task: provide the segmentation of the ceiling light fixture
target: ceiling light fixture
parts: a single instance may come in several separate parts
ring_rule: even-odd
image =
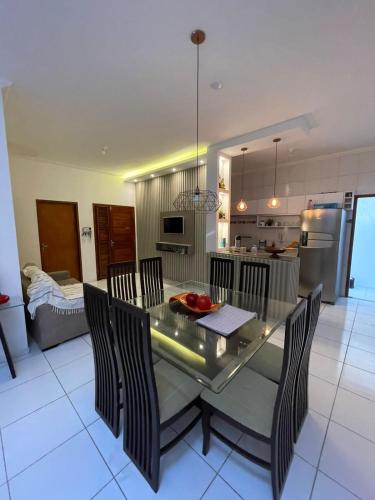
[[[154,174],[150,174],[150,177],[153,178],[156,176]]]
[[[247,205],[245,201],[244,200],[244,192],[243,194],[244,188],[244,174],[245,158],[245,154],[248,149],[247,147],[243,147],[242,149],[241,147],[242,155],[242,162],[241,183],[241,197],[239,202],[237,203],[236,208],[238,212],[243,212],[247,210]]]
[[[138,179],[134,179],[135,184],[137,181],[138,183]]]
[[[172,168],[172,172],[176,172],[178,170],[176,168]]]
[[[201,190],[199,187],[199,48],[205,39],[205,33],[201,30],[194,30],[191,35],[191,42],[196,45],[197,49],[196,70],[196,185],[195,189],[184,191],[179,193],[173,204],[176,209],[182,211],[193,210],[200,213],[209,213],[216,212],[221,205],[219,198],[216,192],[209,190]]]
[[[215,81],[210,84],[210,87],[215,90],[219,90],[223,88],[223,83],[220,81]]]
[[[280,200],[276,195],[277,172],[278,158],[278,144],[281,140],[281,138],[276,138],[272,141],[275,143],[275,167],[274,182],[273,197],[269,199],[267,203],[267,207],[272,209],[276,209],[280,207]]]

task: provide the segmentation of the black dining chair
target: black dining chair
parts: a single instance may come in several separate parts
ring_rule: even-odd
[[[269,295],[270,271],[270,265],[266,263],[262,263],[250,261],[242,261],[240,268],[240,276],[239,291],[251,295],[256,312],[266,321]]]
[[[92,341],[95,370],[95,409],[109,428],[116,438],[119,436],[120,430],[119,419],[121,406],[121,386],[118,367],[115,353],[112,328],[110,323],[108,293],[87,283],[83,283],[85,311]]]
[[[181,432],[165,445],[161,446],[161,432],[195,405],[199,405],[199,395],[202,389],[200,384],[164,360],[159,361],[156,365],[152,365],[151,346],[150,315],[145,311],[129,303],[113,298],[111,313],[115,342],[123,383],[124,411],[124,436],[123,447],[125,452],[143,475],[155,492],[159,490],[160,462],[161,456],[169,450],[191,430],[200,417],[200,412]]]
[[[163,281],[162,262],[162,257],[154,257],[152,258],[140,259],[139,263],[141,290],[142,296],[149,294],[157,292],[164,289]]]
[[[307,296],[307,306],[306,323],[303,354],[300,360],[294,393],[295,397],[294,440],[297,440],[308,411],[308,379],[309,363],[312,343],[318,321],[320,310],[322,291],[322,285],[320,284]],[[281,375],[282,363],[284,353],[283,348],[268,342],[262,346],[246,365],[248,367],[272,381],[279,383]]]
[[[216,287],[233,290],[234,274],[234,260],[216,257],[211,257],[210,262],[210,285]]]
[[[109,302],[111,305],[112,297],[116,297],[125,300],[129,300],[135,298],[137,294],[135,275],[136,275],[136,263],[133,261],[126,261],[117,263],[109,264],[107,269],[107,286]]]
[[[306,308],[306,300],[298,304],[286,320],[286,328],[284,352],[280,382],[276,384],[247,367],[242,368],[231,382],[219,394],[206,389],[201,393],[202,407],[203,455],[207,454],[209,450],[211,432],[241,455],[260,466],[270,470],[273,495],[275,500],[280,498],[286,481],[294,450],[293,435],[293,407],[294,401],[293,390],[303,347],[304,339]],[[244,449],[217,430],[210,422],[213,415],[226,421],[257,441],[257,450],[253,453]]]

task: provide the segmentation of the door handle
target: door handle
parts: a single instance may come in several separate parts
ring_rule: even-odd
[[[48,245],[44,243],[41,243],[41,247],[43,252],[48,248]]]
[[[110,242],[111,247],[115,246],[114,245],[114,241],[112,239]]]

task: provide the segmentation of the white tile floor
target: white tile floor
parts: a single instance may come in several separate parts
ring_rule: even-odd
[[[20,500],[91,499],[106,500],[151,498],[156,496],[123,451],[121,435],[117,441],[98,417],[94,409],[94,376],[91,344],[88,336],[83,336],[43,353],[33,344],[29,355],[16,362],[17,378],[11,381],[6,366],[0,367],[0,500]],[[323,306],[312,349],[310,383],[310,411],[295,451],[295,455],[282,499],[342,500],[358,498],[375,499],[375,304],[354,299],[340,299],[336,306]],[[269,473],[247,461],[214,438],[207,458],[202,456],[200,423],[180,443],[162,458],[159,497],[171,499],[271,499]],[[231,434],[231,438],[246,446],[246,436],[222,423],[222,431]],[[273,340],[280,343],[284,335],[279,330]],[[181,424],[177,422],[168,432],[172,435]]]

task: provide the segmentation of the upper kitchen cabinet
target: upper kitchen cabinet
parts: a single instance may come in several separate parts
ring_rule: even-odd
[[[269,198],[265,199],[262,199],[258,200],[257,210],[257,214],[262,215],[271,214],[269,215],[276,214],[288,214],[288,202],[287,198],[279,198],[280,200],[280,207],[278,208],[269,208],[267,205]]]
[[[305,201],[305,195],[301,195],[303,196],[294,196],[288,197],[287,202],[287,213],[291,215],[299,215],[303,209],[304,210],[307,206],[307,205]]]

